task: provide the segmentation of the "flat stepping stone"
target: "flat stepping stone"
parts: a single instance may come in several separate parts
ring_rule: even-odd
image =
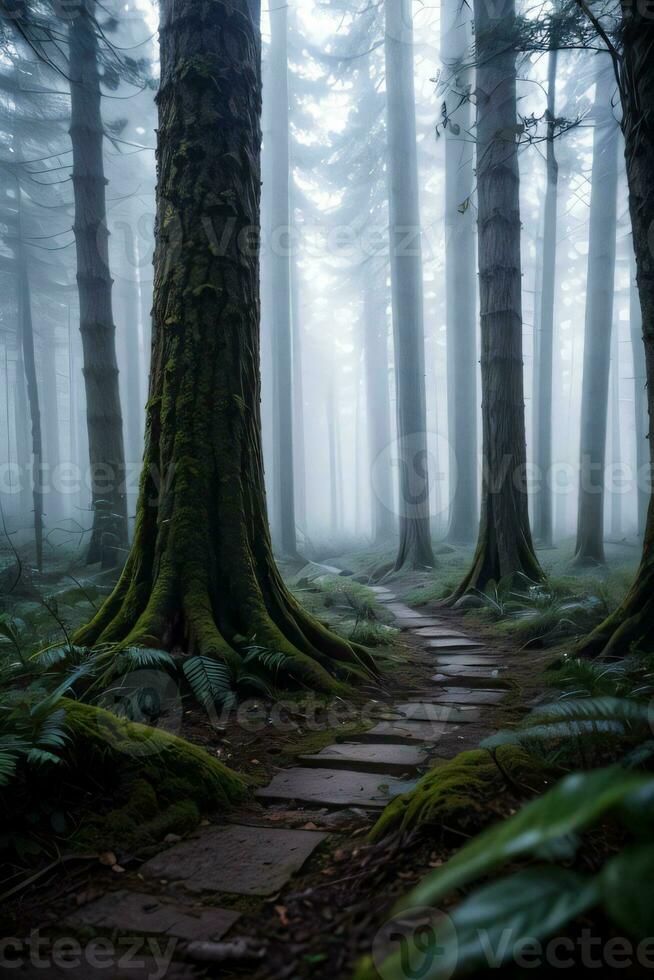
[[[443,629],[439,627],[427,626],[426,628],[416,629],[413,632],[418,636],[423,636],[430,641],[424,645],[430,649],[435,649],[442,646],[461,647],[479,647],[483,645],[477,640],[471,640],[462,633],[458,633],[454,630]]]
[[[65,925],[71,927],[87,926],[108,931],[116,930],[125,933],[147,935],[165,934],[186,941],[203,940],[219,942],[240,917],[240,913],[233,910],[203,907],[197,908],[143,893],[126,891],[112,891],[85,905],[65,920]]]
[[[388,609],[397,618],[401,618],[401,617],[414,619],[421,618],[414,609],[400,602],[387,602],[385,608]]]
[[[444,668],[448,673],[443,672],[432,676],[431,680],[436,684],[443,685],[443,690],[450,690],[454,688],[481,690],[487,690],[491,687],[498,691],[504,692],[511,689],[510,683],[502,679],[498,671],[492,672],[484,672],[477,668],[470,667],[457,669],[451,668]]]
[[[501,666],[490,656],[461,653],[454,655],[448,651],[444,651],[442,655],[439,655],[436,659],[436,663],[439,667],[447,665],[448,667],[471,666],[479,666],[493,668],[498,668]]]
[[[403,744],[424,743],[431,744],[438,741],[446,730],[456,731],[458,727],[450,718],[446,719],[426,721],[409,721],[403,718],[399,718],[391,721],[384,721],[355,737],[362,742],[399,743]]]
[[[494,690],[468,690],[462,688],[450,690],[446,689],[434,696],[434,701],[440,704],[480,705],[489,704],[494,704],[500,702],[505,696],[505,692]]]
[[[417,746],[401,744],[379,744],[339,743],[325,748],[319,754],[299,756],[304,764],[330,768],[359,770],[375,773],[399,774],[409,771],[413,771],[428,759],[427,753]]]
[[[396,616],[396,623],[405,629],[416,629],[422,627],[438,627],[443,621],[435,618],[421,617],[410,617]]]
[[[327,835],[320,832],[234,825],[221,828],[210,828],[159,854],[144,864],[140,870],[143,875],[172,882],[179,882],[190,892],[198,893],[210,891],[245,895],[268,896],[280,890],[301,867]]]
[[[369,772],[312,768],[295,768],[278,773],[267,787],[257,790],[256,795],[260,800],[289,800],[320,805],[343,806],[355,806],[378,809],[384,808],[393,797],[408,791],[415,785],[415,781],[405,781],[392,777]]]
[[[395,593],[389,592],[385,592],[376,594],[376,601],[380,603],[389,603],[398,599]]]
[[[433,702],[420,701],[403,703],[396,706],[406,720],[420,722],[425,721],[461,723],[471,723],[478,720],[480,713],[478,708],[474,707],[444,705]]]
[[[471,640],[457,636],[451,636],[449,637],[439,637],[435,639],[431,639],[425,646],[429,649],[444,649],[459,650],[474,649],[476,650],[483,649],[483,644],[477,641]]]

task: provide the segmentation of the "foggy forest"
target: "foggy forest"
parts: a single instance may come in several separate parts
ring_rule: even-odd
[[[654,5],[644,0],[211,0],[0,0],[0,977],[134,980],[420,980],[541,974],[644,976],[654,969],[654,509],[651,504],[654,392]]]

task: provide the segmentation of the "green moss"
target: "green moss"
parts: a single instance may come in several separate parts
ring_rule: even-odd
[[[497,795],[505,783],[502,773],[488,751],[478,749],[462,753],[426,774],[412,791],[396,798],[388,805],[371,831],[371,839],[378,840],[397,831],[407,832],[423,825],[456,825],[459,815],[465,814],[468,821],[485,810],[487,801]],[[509,778],[517,784],[533,786],[547,774],[546,766],[521,749],[511,746],[503,746],[497,754],[500,765]]]
[[[135,847],[157,842],[170,833],[184,834],[196,827],[203,814],[225,809],[243,796],[247,786],[242,778],[199,748],[173,735],[118,718],[106,711],[78,702],[66,701],[67,723],[72,739],[68,762],[70,769],[86,771],[97,781],[104,782],[114,798],[121,800],[121,804],[108,812],[91,815],[75,838],[80,846]]]

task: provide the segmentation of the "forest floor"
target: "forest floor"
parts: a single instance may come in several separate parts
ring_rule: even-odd
[[[230,715],[211,720],[196,705],[185,706],[181,734],[250,779],[252,788],[244,803],[184,836],[170,835],[162,845],[133,853],[117,844],[113,855],[55,864],[52,872],[5,903],[9,935],[21,936],[36,928],[44,936],[44,958],[59,945],[59,964],[51,958],[49,976],[106,977],[109,961],[112,977],[166,977],[175,980],[206,974],[228,978],[348,980],[361,956],[373,950],[397,900],[431,868],[440,865],[480,828],[510,813],[545,784],[521,786],[504,779],[492,797],[470,798],[456,810],[453,821],[429,834],[398,835],[373,843],[368,834],[390,799],[410,788],[423,773],[478,745],[486,735],[516,723],[541,695],[543,670],[565,649],[565,640],[548,647],[527,643],[523,617],[517,616],[511,629],[492,604],[505,602],[500,589],[485,608],[464,613],[437,608],[437,600],[469,560],[466,551],[444,550],[438,573],[406,575],[374,588],[379,623],[376,640],[385,669],[378,683],[361,685],[346,698],[290,697],[274,708],[263,699],[252,699]],[[291,568],[288,580],[309,608],[347,635],[363,627],[334,574],[322,587]],[[65,605],[67,623],[83,615],[84,603],[101,597],[109,585],[100,579],[95,585],[60,589],[56,616]],[[617,569],[595,589],[607,603],[616,601],[630,573],[631,552],[623,547]],[[325,559],[361,580],[380,555],[352,555]],[[6,976],[44,976],[31,954]],[[73,938],[83,949],[82,962],[76,970],[62,941]],[[53,611],[38,606],[29,628],[41,631]],[[541,614],[545,624],[563,617],[555,605]],[[565,551],[551,555],[566,570]]]

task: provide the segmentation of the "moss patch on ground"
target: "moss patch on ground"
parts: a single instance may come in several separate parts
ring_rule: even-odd
[[[68,762],[73,768],[85,766],[97,777],[102,774],[116,785],[116,795],[124,800],[121,805],[102,814],[88,817],[77,835],[79,842],[86,846],[92,841],[105,846],[137,846],[156,842],[170,833],[184,834],[197,826],[203,814],[225,809],[243,797],[247,785],[242,778],[200,748],[172,734],[119,718],[104,710],[78,702],[66,701],[66,722],[73,738]]]
[[[423,826],[447,826],[456,828],[461,825],[461,818],[465,818],[466,825],[480,823],[481,814],[488,811],[488,802],[500,794],[508,782],[531,791],[542,791],[549,772],[547,766],[521,749],[511,746],[505,746],[497,751],[495,760],[488,751],[480,749],[464,752],[427,773],[411,791],[396,798],[387,806],[369,835],[373,841],[378,841],[391,834],[399,832],[406,833]]]

